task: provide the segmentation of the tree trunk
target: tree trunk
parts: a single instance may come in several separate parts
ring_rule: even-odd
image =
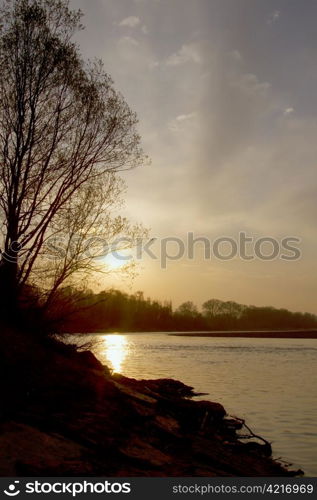
[[[17,318],[18,310],[18,294],[17,275],[18,267],[16,261],[11,262],[11,261],[3,259],[0,264],[0,310],[2,319],[8,322],[16,322]]]

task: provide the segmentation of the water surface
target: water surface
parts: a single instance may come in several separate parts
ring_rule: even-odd
[[[115,371],[132,378],[175,378],[194,387],[196,391],[210,393],[203,398],[223,403],[228,413],[244,418],[254,431],[272,442],[274,458],[280,457],[305,471],[308,476],[317,476],[317,437],[316,428],[317,406],[317,339],[269,339],[173,337],[163,333],[145,333],[141,334],[96,335],[92,338],[96,341],[94,349],[96,356]]]

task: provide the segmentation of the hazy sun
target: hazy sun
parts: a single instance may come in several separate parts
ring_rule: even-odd
[[[105,264],[106,267],[110,269],[108,270],[114,270],[121,269],[131,262],[130,260],[119,258],[112,254],[108,254],[103,260]]]

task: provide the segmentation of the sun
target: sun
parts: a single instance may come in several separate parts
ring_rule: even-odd
[[[131,264],[132,260],[131,256],[127,255],[126,254],[125,256],[123,252],[117,255],[112,253],[111,253],[106,256],[103,260],[104,263],[106,267],[110,270],[118,270],[122,269],[128,265]]]

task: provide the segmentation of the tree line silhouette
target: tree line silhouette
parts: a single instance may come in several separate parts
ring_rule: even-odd
[[[113,289],[103,291],[96,293],[89,291],[76,291],[70,288],[66,288],[60,291],[55,307],[51,312],[53,318],[59,317],[60,328],[63,332],[78,333],[105,331],[188,331],[274,329],[280,330],[317,328],[317,316],[309,313],[292,312],[285,309],[277,309],[273,307],[265,307],[247,306],[231,301],[224,301],[213,299],[206,301],[202,306],[201,311],[190,301],[184,303],[174,310],[170,301],[159,301],[144,297],[143,291],[129,294]]]

